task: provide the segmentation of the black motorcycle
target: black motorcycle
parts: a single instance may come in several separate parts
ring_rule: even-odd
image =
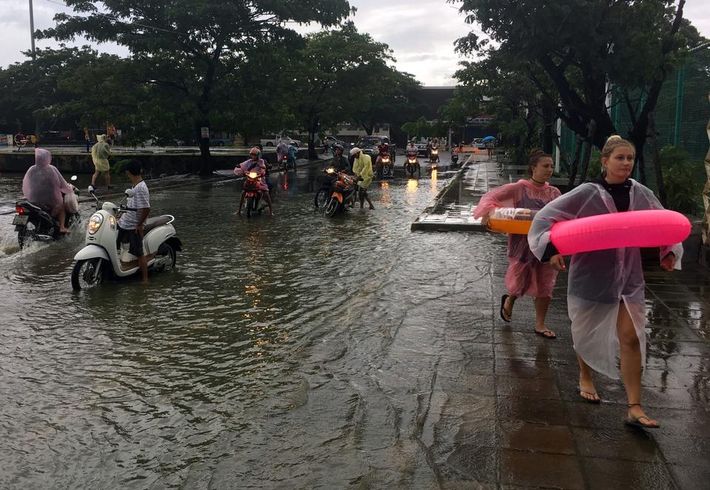
[[[333,187],[337,179],[337,172],[334,167],[330,166],[323,171],[323,174],[320,178],[320,187],[316,193],[314,199],[314,206],[316,209],[323,209],[329,201]]]
[[[16,214],[13,219],[12,223],[15,227],[17,233],[18,243],[21,249],[31,241],[37,241],[48,242],[57,240],[65,236],[59,232],[60,228],[58,221],[42,208],[25,199],[16,202],[15,207]],[[80,213],[67,213],[65,219],[65,227],[68,228],[80,220]],[[76,180],[76,176],[73,176],[71,180]]]
[[[407,153],[404,167],[405,169],[405,174],[406,174],[413,178],[416,173],[418,177],[421,177],[421,169],[415,150]]]

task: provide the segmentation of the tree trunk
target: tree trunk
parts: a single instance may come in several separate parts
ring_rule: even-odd
[[[568,187],[570,188],[574,187],[579,166],[581,154],[583,148],[585,143],[581,136],[577,134],[575,138],[575,144],[574,159],[570,162],[570,166],[568,182]]]
[[[649,113],[649,122],[648,126],[650,143],[653,156],[652,161],[654,167],[659,200],[663,205],[665,207],[667,203],[667,197],[665,189],[659,151],[657,141],[657,133],[655,125],[655,111]]]
[[[595,138],[597,127],[595,120],[591,120],[588,125],[587,142],[584,153],[581,163],[582,167],[581,168],[582,170],[580,176],[580,184],[586,181],[589,167],[589,163],[591,155],[593,144]]]

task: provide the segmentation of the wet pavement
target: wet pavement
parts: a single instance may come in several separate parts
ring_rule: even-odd
[[[565,305],[566,276],[559,276],[548,324],[559,334],[556,341],[533,335],[533,304],[528,298],[517,301],[511,325],[497,316],[506,265],[504,237],[485,233],[410,233],[409,227],[447,183],[435,175],[416,180],[397,179],[372,185],[375,211],[357,210],[332,220],[312,211],[314,174],[279,176],[274,218],[247,220],[232,216],[240,187],[234,181],[154,192],[151,197],[156,212],[172,212],[185,247],[175,272],[153,275],[147,288],[134,281],[109,282],[95,290],[72,294],[68,279],[72,255],[82,246],[80,233],[65,242],[16,251],[8,216],[0,216],[0,445],[0,487],[5,488],[617,488],[707,488],[710,456],[710,286],[706,269],[690,267],[672,274],[649,268],[647,293],[650,343],[643,395],[648,412],[662,422],[662,429],[646,433],[624,427],[625,397],[621,383],[597,377],[597,387],[605,402],[597,406],[581,402],[576,391],[577,373]],[[0,207],[10,204],[18,179],[0,180]]]

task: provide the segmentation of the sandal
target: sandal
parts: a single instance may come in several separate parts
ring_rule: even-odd
[[[535,334],[539,335],[547,339],[556,339],[556,334],[552,331],[546,328],[546,329],[541,331],[537,330],[534,330]]]
[[[601,404],[601,399],[597,392],[591,392],[583,390],[581,387],[578,387],[579,395],[585,402],[593,404]]]
[[[501,297],[500,315],[501,319],[506,322],[509,323],[511,322],[512,314],[506,312],[505,307],[506,300],[508,299],[509,295],[505,294]]]
[[[627,414],[627,416],[624,420],[625,425],[636,428],[643,429],[656,429],[660,428],[660,424],[649,417],[645,415],[637,416],[639,417],[632,416]],[[629,404],[628,407],[636,406],[640,406],[639,402],[634,404]]]

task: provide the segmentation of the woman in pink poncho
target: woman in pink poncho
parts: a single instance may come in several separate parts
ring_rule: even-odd
[[[546,327],[545,320],[558,272],[548,264],[543,264],[531,252],[526,235],[510,234],[508,241],[508,254],[509,264],[505,278],[505,284],[508,294],[504,294],[501,299],[500,316],[506,323],[511,321],[514,302],[520,296],[526,295],[534,297],[536,313],[535,333],[549,339],[555,339],[557,335]],[[560,190],[548,183],[553,171],[552,157],[541,150],[532,150],[529,159],[530,178],[498,187],[482,196],[474,212],[474,216],[487,222],[489,213],[496,208],[504,207],[523,208],[538,210],[551,201],[560,196]]]
[[[74,193],[72,186],[66,182],[57,168],[51,164],[52,157],[50,151],[43,149],[35,149],[35,164],[29,168],[23,179],[22,188],[25,198],[32,203],[46,210],[58,221],[60,233],[68,233],[65,223],[66,213],[62,194]]]

